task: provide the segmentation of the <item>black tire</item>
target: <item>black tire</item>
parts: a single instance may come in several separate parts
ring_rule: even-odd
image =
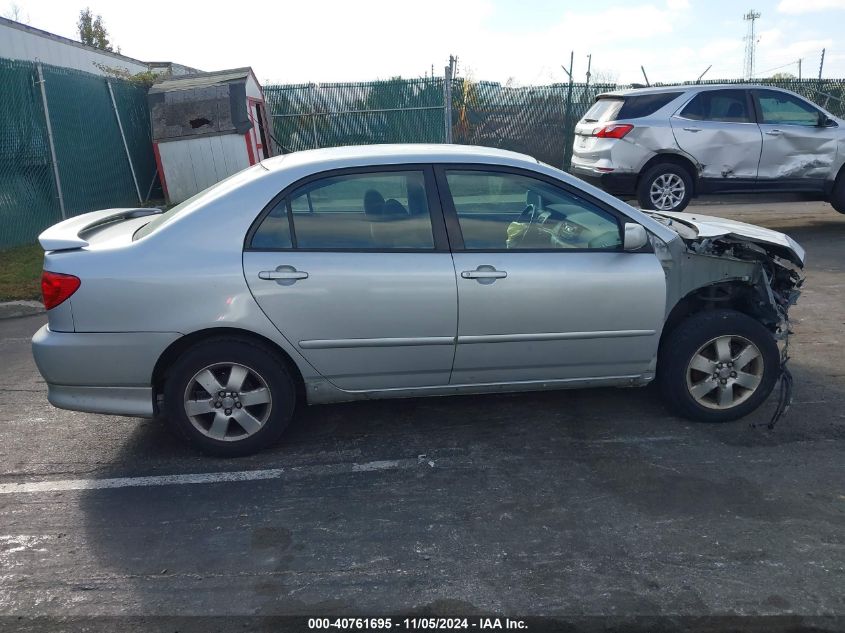
[[[695,421],[717,423],[733,421],[750,413],[759,407],[771,393],[779,375],[780,359],[778,346],[771,332],[756,320],[742,313],[732,310],[712,310],[694,314],[683,321],[667,334],[662,343],[658,360],[657,381],[662,396],[669,407],[677,414]],[[721,378],[706,378],[709,374],[690,369],[690,364],[694,356],[708,343],[725,336],[737,337],[753,344],[760,352],[759,360],[754,360],[753,370],[759,374],[759,382],[754,390],[731,384],[725,386],[737,399],[736,405],[728,408],[715,408],[716,401],[709,406],[702,405],[691,393],[691,387],[709,381],[716,386],[703,398],[716,400],[720,391]],[[730,373],[724,378],[733,384]],[[688,380],[688,371],[696,380]],[[728,371],[733,368],[727,368],[712,371]],[[755,364],[762,361],[762,367]]]
[[[838,176],[831,193],[830,203],[834,209],[840,213],[845,214],[845,173],[843,173]]]
[[[637,188],[637,198],[641,208],[654,210],[658,208],[651,199],[650,192],[653,184],[661,178],[676,176],[680,178],[684,186],[683,194],[679,202],[671,208],[661,209],[666,211],[679,212],[684,210],[692,198],[693,192],[693,180],[688,170],[676,164],[670,163],[660,163],[649,168],[640,176]]]
[[[296,388],[290,372],[283,361],[257,343],[232,337],[220,337],[203,341],[186,350],[168,370],[164,387],[164,412],[167,419],[189,443],[206,454],[223,457],[237,457],[255,453],[274,444],[291,421],[296,403]],[[224,381],[228,374],[226,364],[237,364],[250,370],[243,386],[263,389],[262,380],[266,385],[265,395],[269,390],[269,403],[245,406],[236,400],[235,407],[225,410],[239,416],[241,409],[257,419],[267,417],[251,435],[234,418],[230,418],[223,434],[227,439],[216,439],[201,431],[191,420],[186,410],[186,392],[190,383],[195,390],[194,377],[202,370],[211,366],[221,365],[211,370],[219,377],[218,382],[225,387]],[[198,424],[211,424],[221,409],[194,417]],[[204,399],[207,392],[215,400],[214,393],[200,389],[198,399]]]

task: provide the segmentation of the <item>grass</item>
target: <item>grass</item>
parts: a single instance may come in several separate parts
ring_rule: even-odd
[[[21,300],[36,300],[41,298],[40,283],[44,252],[38,244],[15,247],[0,251],[0,301]]]

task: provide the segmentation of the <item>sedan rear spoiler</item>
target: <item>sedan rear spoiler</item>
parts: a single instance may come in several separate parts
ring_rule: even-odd
[[[88,246],[89,242],[79,236],[83,233],[103,225],[135,218],[162,213],[162,209],[154,208],[119,208],[96,211],[80,215],[63,221],[50,227],[40,234],[38,238],[41,247],[46,251],[68,250],[82,248]]]

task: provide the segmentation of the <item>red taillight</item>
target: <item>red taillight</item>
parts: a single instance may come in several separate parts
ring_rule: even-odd
[[[610,124],[595,131],[595,136],[599,138],[610,138],[621,139],[635,127],[632,124]]]
[[[43,271],[41,281],[41,286],[44,306],[48,310],[57,306],[67,299],[79,288],[81,283],[80,279],[72,275],[63,274],[47,271]]]

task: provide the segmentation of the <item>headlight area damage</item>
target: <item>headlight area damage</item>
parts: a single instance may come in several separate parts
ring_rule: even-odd
[[[787,367],[790,329],[789,308],[797,302],[804,279],[802,272],[805,254],[803,248],[788,236],[768,229],[730,220],[691,213],[649,212],[653,218],[676,232],[681,239],[664,243],[656,238],[652,240],[665,269],[667,280],[667,308],[681,318],[685,312],[706,306],[719,307],[732,307],[753,316],[769,329],[775,338],[782,342],[781,350],[779,402],[767,427],[772,428],[791,403],[792,377]],[[670,313],[667,326],[671,325],[674,316]]]

